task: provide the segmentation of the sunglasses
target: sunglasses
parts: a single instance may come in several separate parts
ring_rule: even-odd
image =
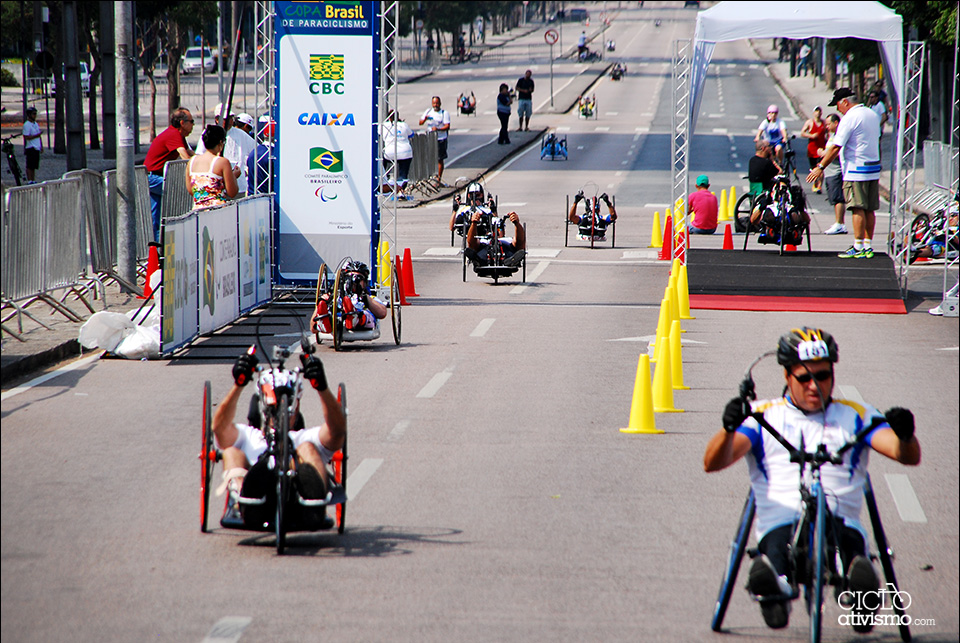
[[[815,373],[804,373],[800,375],[794,374],[790,374],[798,383],[803,384],[809,383],[811,379],[815,379],[819,382],[825,382],[833,377],[833,370],[827,370],[825,371],[819,371]]]

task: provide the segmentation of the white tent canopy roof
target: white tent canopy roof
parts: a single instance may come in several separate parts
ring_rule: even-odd
[[[892,10],[878,2],[798,1],[786,2],[760,2],[724,1],[698,14],[695,33],[691,80],[691,132],[695,125],[708,65],[716,43],[749,38],[777,38],[802,39],[816,37],[831,39],[850,37],[876,41],[880,44],[890,88],[899,103],[903,94],[903,63],[902,18]]]

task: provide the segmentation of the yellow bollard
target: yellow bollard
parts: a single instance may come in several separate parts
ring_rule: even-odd
[[[675,390],[689,390],[690,387],[684,385],[683,376],[683,372],[680,322],[675,319],[671,327],[670,340],[670,346],[672,382],[672,388]]]
[[[736,187],[731,185],[730,191],[730,195],[728,203],[728,219],[732,221],[735,219],[737,198],[736,197]]]
[[[385,240],[381,240],[379,247],[378,277],[380,284],[389,289],[391,285],[392,266],[389,242]]]
[[[721,190],[721,196],[719,201],[718,216],[718,222],[725,220],[728,214],[728,205],[727,194],[726,190]]]
[[[671,356],[669,341],[664,341],[659,360],[656,365],[653,382],[654,411],[659,413],[682,412],[684,410],[675,408],[673,396]]]
[[[663,227],[660,220],[660,216],[658,211],[656,211],[653,220],[651,238],[650,248],[661,248],[663,241]]]
[[[680,265],[679,274],[676,286],[679,314],[681,320],[696,319],[690,314],[689,299],[689,295],[687,271],[686,265]]]
[[[650,372],[650,359],[648,354],[640,354],[629,419],[628,427],[619,429],[622,433],[637,434],[661,434],[665,431],[656,429],[655,423],[654,408],[652,397],[652,388]]]

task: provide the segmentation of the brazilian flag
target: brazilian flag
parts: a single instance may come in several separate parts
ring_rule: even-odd
[[[334,173],[338,173],[343,171],[343,154],[342,150],[338,151],[329,150],[322,147],[317,147],[310,150],[310,169],[322,169]]]

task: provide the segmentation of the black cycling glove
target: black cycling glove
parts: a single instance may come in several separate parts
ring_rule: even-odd
[[[311,357],[305,363],[303,370],[304,378],[310,382],[315,390],[322,391],[328,388],[327,381],[322,363],[317,357]]]
[[[575,196],[574,201],[576,205],[578,203],[585,198],[583,192],[579,191]]]
[[[887,422],[900,440],[904,442],[908,441],[913,437],[915,430],[915,423],[913,414],[910,410],[899,407],[894,407],[886,411],[885,416]]]
[[[748,403],[740,397],[735,397],[728,402],[725,408],[722,418],[722,423],[724,430],[730,433],[734,432],[744,421],[748,417],[745,411],[745,407]]]
[[[244,387],[252,378],[253,372],[259,361],[256,355],[252,353],[243,353],[236,361],[232,370],[232,375],[237,386]]]
[[[610,206],[611,204],[610,200],[607,194],[603,193],[602,195],[601,193],[600,199],[605,202],[606,205]]]

